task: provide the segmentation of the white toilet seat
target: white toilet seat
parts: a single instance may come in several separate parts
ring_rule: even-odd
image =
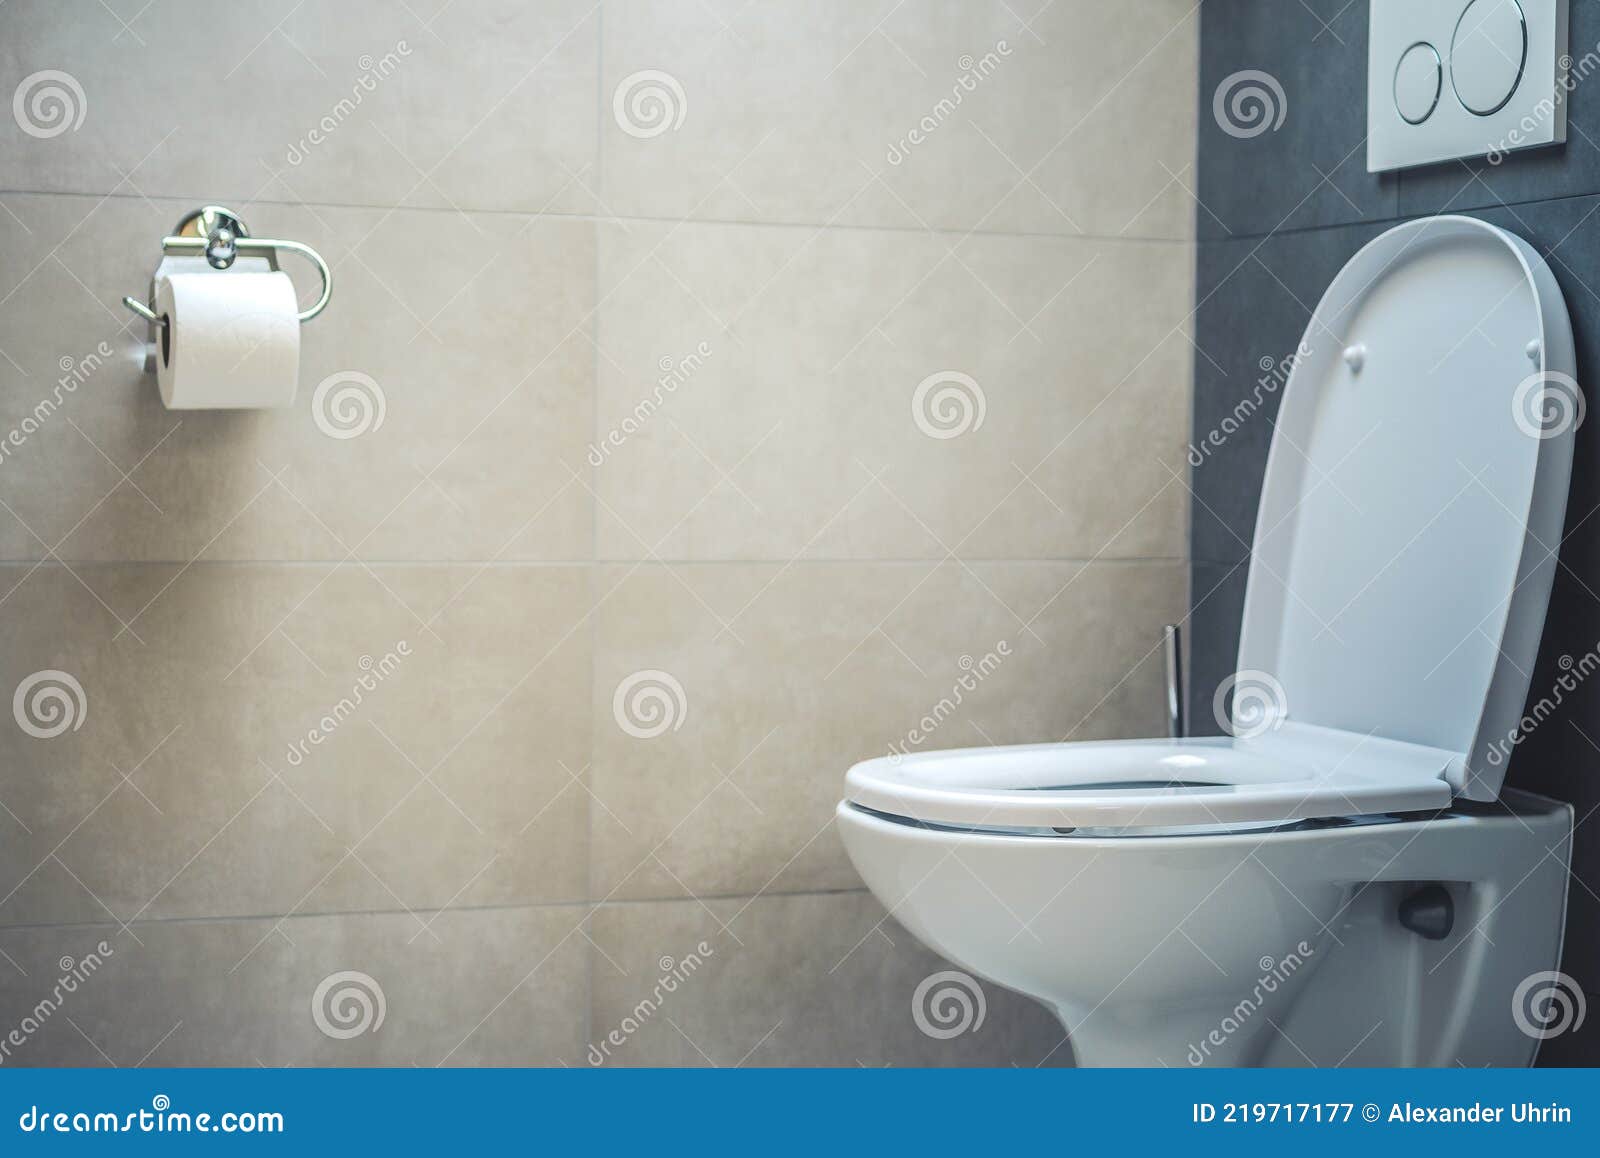
[[[911,821],[965,829],[1197,828],[1286,823],[1306,819],[1436,811],[1451,806],[1451,754],[1434,749],[1289,722],[1263,736],[1248,738],[1110,741],[983,748],[875,758],[853,766],[846,777],[846,800],[853,805]]]

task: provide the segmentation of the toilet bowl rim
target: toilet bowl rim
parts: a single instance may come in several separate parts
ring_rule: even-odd
[[[1528,817],[1553,811],[1566,813],[1569,830],[1573,819],[1571,805],[1535,793],[1506,789],[1502,801],[1504,811],[1463,799],[1446,808],[1423,812],[1333,818],[1333,823],[1300,822],[1198,826],[1140,826],[1117,829],[1087,827],[1066,831],[962,827],[880,812],[842,798],[835,807],[835,822],[896,831],[913,839],[920,837],[990,846],[1077,849],[1145,848],[1150,852],[1220,844],[1230,840],[1251,843],[1338,840],[1343,833],[1354,839],[1380,829],[1400,827],[1439,830],[1496,821],[1515,823],[1518,816]]]
[[[1226,822],[1206,824],[1086,825],[1074,828],[989,826],[949,824],[885,812],[842,798],[835,812],[936,834],[980,840],[994,838],[1073,843],[1104,841],[1134,843],[1168,840],[1184,842],[1212,840],[1223,836],[1270,838],[1296,833],[1327,832],[1451,818],[1454,814],[1447,809],[1410,813],[1392,813],[1310,819]]]

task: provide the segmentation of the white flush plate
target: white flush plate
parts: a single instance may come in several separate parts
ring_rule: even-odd
[[[1566,98],[1569,91],[1568,0],[1371,0],[1368,73],[1368,172],[1377,172],[1467,157],[1498,157],[1516,150],[1566,141]]]

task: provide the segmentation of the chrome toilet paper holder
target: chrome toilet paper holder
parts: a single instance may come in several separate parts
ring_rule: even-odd
[[[170,255],[203,255],[212,268],[225,271],[231,267],[240,254],[264,255],[273,271],[279,270],[278,253],[284,251],[295,253],[311,261],[321,275],[322,287],[320,294],[310,307],[297,314],[302,325],[321,313],[331,299],[332,285],[331,270],[319,253],[307,245],[289,240],[251,237],[248,229],[236,213],[224,207],[208,205],[184,215],[171,235],[162,239],[163,253]],[[166,326],[168,321],[149,305],[131,296],[121,299],[128,308],[153,325]]]

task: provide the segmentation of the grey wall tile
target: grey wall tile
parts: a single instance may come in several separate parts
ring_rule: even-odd
[[[1013,654],[918,747],[1149,734],[1160,728],[1158,629],[1185,605],[1183,454],[1188,402],[1198,21],[1188,0],[1113,9],[1087,2],[667,6],[656,3],[307,4],[258,0],[204,13],[190,0],[135,7],[16,0],[0,9],[0,74],[10,86],[45,68],[69,73],[83,121],[51,137],[0,124],[0,495],[0,688],[61,669],[86,689],[81,727],[49,740],[0,727],[0,757],[25,772],[0,788],[0,1015],[31,1007],[63,957],[115,943],[113,962],[28,1047],[36,1064],[585,1064],[590,1013],[622,1016],[680,932],[717,936],[716,981],[672,1015],[716,1059],[756,1064],[1060,1064],[1071,1057],[1053,1016],[989,985],[984,1026],[949,1043],[919,1033],[909,1011],[918,983],[942,967],[863,894],[830,825],[844,769],[906,736],[1003,639]],[[280,414],[170,414],[142,369],[144,332],[117,299],[145,292],[161,235],[200,201],[232,202],[255,230],[315,244],[335,267],[334,305],[304,332],[299,402]],[[341,1040],[318,1031],[310,1001],[321,980],[348,969],[370,975],[387,1000],[383,1029]],[[660,668],[683,681],[684,726],[648,740],[617,727],[612,700],[626,677]],[[984,424],[955,440],[927,436],[911,411],[917,385],[944,370],[969,374],[984,392]],[[384,424],[347,441],[326,436],[310,409],[316,384],[347,370],[369,375],[383,395]],[[687,101],[678,130],[636,138],[617,122],[616,90],[637,70],[667,71]],[[596,444],[702,339],[714,352],[626,444],[592,462]],[[289,750],[402,638],[413,651],[331,736],[292,762]],[[641,1040],[640,1060],[704,1061],[658,1023]],[[589,898],[683,898],[740,895],[739,899],[609,903],[588,931]],[[989,71],[947,117],[968,57]],[[925,142],[888,154],[924,115],[941,120]]]
[[[0,293],[0,439],[20,435],[0,461],[0,545],[6,557],[176,560],[343,558],[588,558],[593,510],[582,472],[592,411],[593,353],[586,328],[594,297],[593,224],[548,218],[260,205],[239,209],[259,233],[280,233],[320,248],[334,269],[336,304],[303,329],[299,389],[293,408],[258,412],[167,411],[142,363],[146,327],[120,305],[121,294],[146,295],[162,237],[185,208],[184,203],[57,196],[11,196],[0,219],[0,257],[11,272]],[[343,405],[319,384],[350,372],[364,376]],[[308,301],[317,277],[296,263]]]
[[[0,845],[0,921],[7,923],[230,915],[582,899],[587,886],[589,587],[586,568],[295,567],[251,566],[7,567],[6,640],[0,685],[14,690],[42,671],[66,672],[82,691],[69,716],[77,726],[53,736],[47,702],[0,727],[0,748],[15,767],[31,770],[0,791],[7,835]],[[34,687],[70,686],[51,676]]]
[[[1160,628],[1181,614],[1185,586],[1182,564],[804,564],[603,567],[596,627],[594,888],[597,899],[744,893],[850,887],[859,883],[833,832],[832,815],[849,765],[892,751],[1158,734],[1161,727]]]
[[[1198,561],[1232,563],[1248,557],[1253,535],[1261,480],[1289,362],[1297,350],[1321,295],[1346,260],[1378,232],[1374,227],[1347,227],[1200,244],[1197,265],[1195,329],[1195,380],[1190,455],[1192,498],[1192,557]]]
[[[1390,218],[1396,214],[1399,184],[1395,177],[1367,174],[1365,152],[1368,3],[1364,0],[1314,0],[1286,4],[1276,0],[1230,0],[1202,5],[1197,230],[1201,237],[1266,234],[1280,230]],[[1268,82],[1241,73],[1266,73]]]
[[[575,907],[151,923],[22,929],[0,932],[0,1022],[9,1030],[31,1016],[40,1025],[8,1059],[23,1065],[279,1066],[554,1065],[579,1054],[586,1035],[587,949],[580,928],[587,910]],[[57,983],[70,977],[71,989],[57,997]],[[35,1011],[43,1000],[52,1006],[42,1017]]]
[[[1248,572],[1247,560],[1229,565],[1196,562],[1192,564],[1190,576],[1190,607],[1187,622],[1187,722],[1190,735],[1219,735],[1223,731],[1216,707],[1216,693],[1225,679],[1236,671],[1240,629]]]
[[[67,73],[72,82],[54,81],[71,103],[71,127],[44,104],[29,133],[14,117],[0,122],[0,166],[7,188],[185,198],[199,203],[274,200],[585,212],[592,208],[598,20],[592,4],[563,0],[532,6],[501,0],[460,6],[386,4],[373,0],[314,6],[267,0],[218,6],[183,0],[123,12],[88,0],[27,0],[0,11],[0,71],[8,90],[44,69]],[[44,77],[28,87],[30,95],[53,82]]]
[[[1600,803],[1592,778],[1586,774],[1600,736],[1600,691],[1583,681],[1572,695],[1561,694],[1555,714],[1531,732],[1512,754],[1506,781],[1572,803],[1579,821],[1574,833],[1572,874],[1562,968],[1588,988],[1600,973],[1600,903],[1600,833],[1581,821]],[[1577,429],[1566,522],[1559,548],[1559,561],[1539,657],[1530,679],[1530,705],[1551,695],[1572,664],[1600,643],[1600,577],[1592,561],[1600,557],[1600,527],[1593,516],[1600,503],[1600,427],[1591,418]],[[1594,382],[1600,374],[1600,298],[1594,273],[1600,258],[1600,196],[1565,199],[1474,213],[1525,238],[1544,254],[1562,289],[1573,324],[1580,384]],[[1600,1040],[1591,1033],[1548,1041],[1540,1055],[1540,1064],[1593,1065],[1600,1060]]]
[[[689,9],[666,0],[623,0],[605,5],[603,96],[609,102],[601,127],[604,208],[613,213],[658,217],[1188,238],[1192,227],[1194,84],[1198,16],[1186,0],[1153,0],[1117,8],[1076,0],[1044,5],[934,1],[905,6],[840,0],[748,6],[720,2]]]
[[[607,558],[932,557],[1176,557],[1183,544],[1182,448],[1189,375],[1190,247],[1171,243],[930,236],[903,232],[626,223],[604,227],[602,242],[597,477],[600,553]]]
[[[920,1031],[915,1015],[917,990],[927,978],[953,968],[922,947],[867,894],[855,892],[815,896],[606,905],[595,912],[590,1064],[633,1066],[827,1065],[831,1066],[1070,1065],[1071,1053],[1058,1019],[1036,1003],[987,982],[935,980],[927,989],[958,983],[973,1011],[970,1018],[935,1028],[956,1033],[941,1039]]]

